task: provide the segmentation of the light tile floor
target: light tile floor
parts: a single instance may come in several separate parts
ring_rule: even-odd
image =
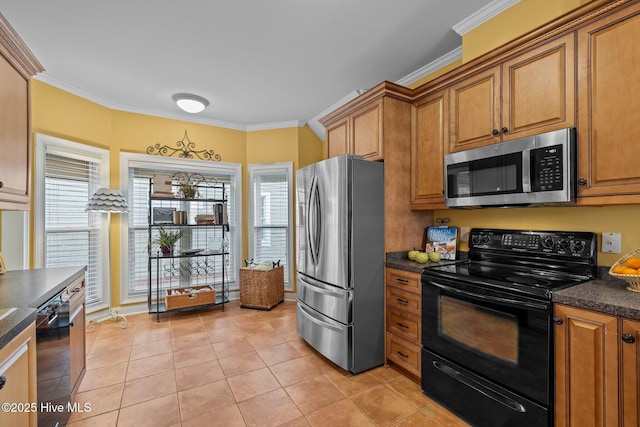
[[[160,323],[155,321],[155,315],[141,314],[127,317],[129,327],[122,329],[119,323],[107,321],[96,324],[95,329],[87,334],[87,372],[74,401],[90,404],[91,411],[72,414],[69,425],[73,427],[146,426],[160,427],[241,426],[402,426],[464,426],[468,425],[424,395],[418,385],[390,367],[380,367],[354,376],[340,369],[313,350],[296,333],[295,303],[285,302],[270,311],[242,309],[237,301],[226,304],[224,312],[219,308],[161,315]]]

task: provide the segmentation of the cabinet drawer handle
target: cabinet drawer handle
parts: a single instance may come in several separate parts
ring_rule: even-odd
[[[407,329],[410,327],[406,325],[398,322],[396,322],[396,325],[403,328]]]
[[[404,283],[408,283],[408,280],[406,279],[401,278],[397,278],[396,281],[399,282]]]
[[[6,382],[6,378],[3,374],[1,377],[0,375],[0,389],[1,389],[5,386]]]
[[[398,350],[397,349],[396,353],[405,358],[408,358],[409,356]]]
[[[499,133],[500,132],[496,129],[493,129],[491,133],[492,133],[493,136],[497,136]]]
[[[583,178],[579,178],[581,179],[578,179],[578,185],[583,186],[587,185],[587,179]]]
[[[508,133],[508,128],[506,127],[502,127],[501,130],[502,133],[504,134]]]
[[[622,334],[621,339],[626,343],[631,344],[635,342],[635,339],[633,335],[629,334]]]
[[[563,319],[559,317],[553,317],[553,320],[554,324],[558,325],[562,325],[563,323]]]
[[[401,298],[396,298],[396,301],[401,304],[407,305],[409,302],[408,300],[400,299]]]

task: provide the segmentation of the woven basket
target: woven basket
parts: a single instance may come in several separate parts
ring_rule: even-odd
[[[629,285],[627,289],[634,292],[640,292],[640,275],[634,275],[614,273],[613,270],[618,266],[625,265],[626,261],[630,258],[639,254],[640,254],[640,248],[636,248],[636,249],[626,254],[610,267],[609,274],[610,276],[626,281]]]
[[[194,286],[187,288],[179,288],[167,289],[165,299],[166,310],[185,308],[215,303],[215,297],[216,292],[214,288],[208,284],[204,286]],[[177,293],[178,291],[182,291],[186,289],[203,289],[205,288],[208,290],[189,293]]]
[[[264,270],[245,268],[240,268],[240,300],[242,308],[249,308],[265,310],[269,310],[279,303],[284,301],[284,268],[281,266],[268,270]]]

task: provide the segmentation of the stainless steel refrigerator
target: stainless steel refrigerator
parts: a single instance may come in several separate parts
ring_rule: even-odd
[[[384,180],[383,163],[366,161],[354,156],[342,155],[297,170],[297,331],[314,348],[340,367],[353,373],[358,373],[384,364]]]

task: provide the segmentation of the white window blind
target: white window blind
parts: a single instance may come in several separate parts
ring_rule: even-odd
[[[101,226],[100,214],[84,212],[89,198],[100,185],[100,160],[80,159],[47,153],[45,157],[45,229],[44,258],[46,267],[53,267],[86,265],[86,304],[102,302],[104,294],[103,290]]]
[[[274,165],[250,165],[251,193],[251,216],[250,223],[251,243],[251,257],[256,262],[270,261],[274,262],[278,261],[284,266],[285,276],[285,283],[289,283],[288,267],[290,262],[289,257],[291,253],[290,206],[290,184],[291,169],[289,165],[276,164]]]
[[[149,281],[149,259],[148,255],[149,239],[148,223],[149,219],[149,201],[151,180],[154,174],[161,173],[167,174],[166,170],[149,168],[129,167],[129,227],[128,248],[129,296],[147,296]],[[189,228],[186,233],[178,242],[175,248],[176,251],[192,248],[214,249],[225,243],[230,254],[241,250],[235,246],[237,228],[235,218],[235,199],[231,176],[223,174],[208,174],[200,173],[208,180],[215,179],[219,185],[224,185],[226,193],[229,222],[229,228],[223,242],[222,235],[222,228],[208,229]],[[222,269],[224,268],[225,279],[227,290],[230,283],[236,282],[237,268],[235,256],[227,256],[225,265],[215,265],[216,283],[220,282],[222,278]],[[220,190],[209,189],[201,186],[198,190],[200,198],[220,199],[221,195]],[[172,207],[179,211],[184,208],[180,199],[166,201],[166,207]],[[195,208],[202,207],[204,204],[193,203],[189,209],[189,215],[193,216],[200,213],[213,213],[211,212],[197,212]],[[188,285],[204,284],[197,281],[202,279],[194,275]],[[158,230],[154,228],[151,240],[155,239]],[[161,287],[168,286],[161,277]],[[152,283],[155,283],[156,277],[151,277]],[[152,244],[152,250],[157,248]]]

